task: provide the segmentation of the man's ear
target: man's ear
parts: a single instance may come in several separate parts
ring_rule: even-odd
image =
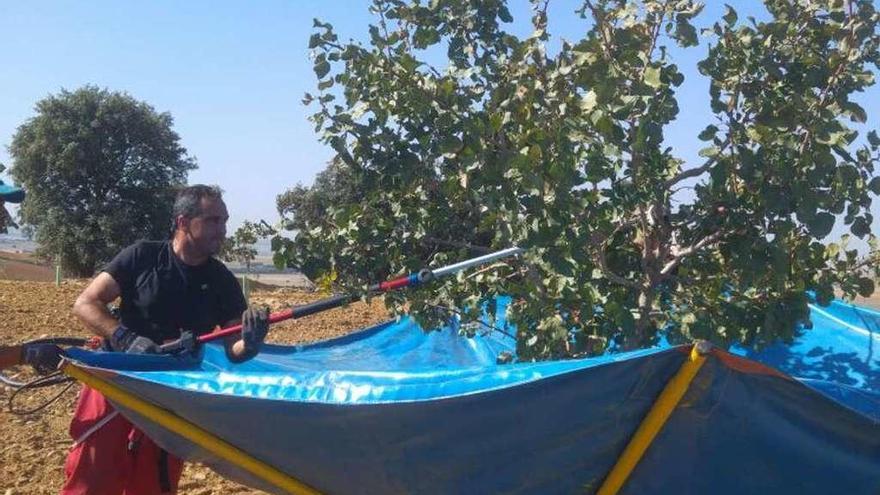
[[[175,222],[177,229],[183,232],[188,233],[190,229],[190,219],[183,215],[178,215]]]

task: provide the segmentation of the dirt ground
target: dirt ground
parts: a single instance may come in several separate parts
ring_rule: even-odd
[[[67,432],[78,385],[64,392],[59,400],[41,412],[25,416],[18,416],[8,413],[7,404],[11,389],[0,385],[0,454],[0,495],[57,493],[63,480],[63,462],[71,443]],[[83,336],[86,330],[71,316],[70,309],[76,297],[86,284],[86,280],[66,280],[58,288],[51,282],[26,281],[19,279],[41,274],[37,268],[47,268],[2,260],[9,253],[0,253],[0,278],[15,277],[19,280],[0,280],[0,342],[19,342],[46,336]],[[274,325],[268,341],[282,343],[298,343],[334,337],[387,319],[384,308],[378,300],[370,306],[360,303],[304,318]],[[262,493],[228,481],[199,465],[187,465],[182,479],[180,493],[190,495]],[[293,289],[270,289],[262,287],[251,294],[251,303],[268,305],[273,311],[318,299],[320,295]],[[55,387],[26,396],[25,400],[15,402],[18,409],[38,405],[64,387]],[[6,374],[14,379],[25,380],[33,376],[25,368],[17,368]]]

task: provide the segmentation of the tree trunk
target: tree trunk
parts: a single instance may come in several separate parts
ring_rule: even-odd
[[[633,333],[624,337],[623,344],[623,350],[633,350],[645,347],[649,344],[654,332],[654,325],[651,316],[654,310],[654,301],[656,293],[654,286],[649,286],[641,288],[638,299],[638,316]]]

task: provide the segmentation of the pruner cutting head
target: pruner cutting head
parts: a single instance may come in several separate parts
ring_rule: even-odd
[[[434,273],[430,269],[424,268],[418,272],[418,280],[417,278],[419,284],[423,284],[432,281],[434,278]]]

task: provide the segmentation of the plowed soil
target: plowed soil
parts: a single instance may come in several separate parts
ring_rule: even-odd
[[[40,412],[23,416],[10,414],[6,406],[12,390],[0,385],[0,494],[57,494],[62,484],[64,459],[72,442],[67,431],[78,388],[74,386],[62,394],[59,400]],[[0,280],[0,343],[16,343],[36,338],[54,336],[84,336],[88,332],[71,314],[70,309],[76,297],[86,284],[86,280],[69,280],[56,287],[54,283],[17,280]],[[279,343],[299,343],[330,338],[386,320],[387,314],[381,302],[375,301],[371,306],[359,303],[301,319],[277,324],[272,327],[268,341]],[[180,493],[191,495],[262,493],[223,479],[203,466],[191,464],[186,467],[180,486]],[[319,299],[321,295],[293,289],[272,289],[263,287],[251,294],[251,304],[269,305],[273,311]],[[52,387],[26,395],[15,403],[18,409],[37,407],[64,387]],[[5,372],[13,379],[24,381],[34,377],[24,366]],[[45,277],[47,273],[44,267],[40,275]]]

